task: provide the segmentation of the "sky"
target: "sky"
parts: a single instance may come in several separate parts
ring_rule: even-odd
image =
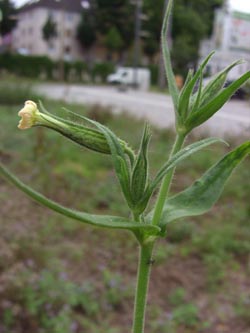
[[[248,0],[229,0],[229,2],[232,8],[236,10],[250,13],[250,1]],[[15,6],[19,6],[28,1],[26,0],[11,0],[17,5]]]

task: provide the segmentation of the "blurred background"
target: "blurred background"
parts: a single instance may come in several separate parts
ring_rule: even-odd
[[[110,158],[81,148],[55,133],[40,128],[23,132],[17,131],[18,113],[26,99],[41,100],[49,111],[63,116],[63,106],[107,125],[137,150],[145,119],[151,123],[153,134],[150,147],[150,171],[152,176],[163,163],[174,139],[174,113],[166,82],[160,50],[160,29],[167,0],[58,0],[22,1],[0,0],[0,156],[2,161],[26,183],[66,206],[94,213],[128,215],[127,210],[115,179]],[[49,332],[54,333],[85,332],[126,333],[131,329],[132,309],[136,273],[137,245],[131,234],[90,228],[45,210],[25,197],[25,196],[0,178],[0,333]],[[146,333],[250,333],[250,185],[250,162],[248,158],[232,176],[221,199],[211,212],[202,217],[191,218],[169,225],[167,238],[159,242],[155,252],[155,259],[150,286]],[[168,36],[177,85],[181,87],[188,70],[197,66],[211,50],[217,50],[206,70],[205,83],[213,75],[237,59],[245,59],[244,63],[233,70],[228,77],[228,84],[250,69],[250,5],[249,1],[197,0],[175,0]],[[197,129],[188,139],[189,143],[212,134],[226,139],[232,148],[249,137],[250,123],[250,83],[248,82],[207,125]],[[173,184],[173,193],[186,188],[227,151],[227,147],[217,145],[190,158],[178,168]]]

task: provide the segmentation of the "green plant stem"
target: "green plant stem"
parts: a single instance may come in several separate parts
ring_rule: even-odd
[[[175,169],[172,170],[172,171],[167,174],[162,183],[159,193],[155,208],[153,217],[152,222],[153,225],[158,225],[161,216],[165,201],[167,197]],[[181,149],[184,141],[185,139],[185,135],[179,135],[181,134],[177,135],[177,136],[171,152],[169,158],[169,159]]]
[[[133,326],[132,333],[144,333],[145,311],[146,307],[148,290],[148,286],[150,274],[152,263],[152,255],[154,244],[154,242],[149,242],[151,243],[142,244],[140,248],[140,253],[138,269],[137,278],[136,294],[135,296],[134,313]]]

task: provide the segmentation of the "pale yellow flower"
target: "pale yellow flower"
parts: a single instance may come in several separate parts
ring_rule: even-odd
[[[35,102],[29,100],[25,102],[24,108],[19,111],[18,115],[22,118],[19,122],[18,127],[20,129],[27,129],[31,127],[36,124],[37,117],[40,113]]]

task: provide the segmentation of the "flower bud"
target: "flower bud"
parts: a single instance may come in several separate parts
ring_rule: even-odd
[[[51,114],[45,110],[46,113],[40,112],[37,107],[36,103],[32,101],[26,101],[24,108],[17,114],[22,118],[19,123],[18,128],[22,129],[26,129],[30,128],[34,126],[41,126],[49,128],[54,130],[78,144],[87,148],[101,153],[110,154],[110,148],[105,137],[101,132],[97,130],[62,118],[55,116]],[[120,140],[125,152],[132,153],[126,142]]]
[[[142,208],[138,206],[141,206],[144,208],[144,201],[141,205],[141,198],[142,200],[147,185],[148,179],[148,149],[149,141],[151,136],[148,125],[146,125],[144,129],[143,137],[142,138],[139,152],[138,153],[133,170],[132,174],[131,187],[132,195],[134,203],[137,208],[137,209],[141,214],[140,208]]]

